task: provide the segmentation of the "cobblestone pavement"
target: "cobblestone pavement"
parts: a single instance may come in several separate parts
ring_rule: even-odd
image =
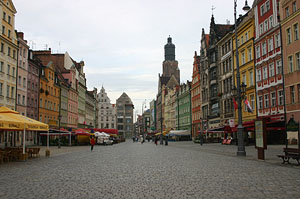
[[[152,143],[133,143],[128,140],[127,142],[111,146],[95,146],[93,153],[88,146],[80,147],[64,147],[60,149],[52,148],[51,157],[32,158],[25,162],[13,162],[0,165],[0,198],[24,198],[28,199],[33,198],[110,198],[175,198],[183,199],[188,198],[287,198],[291,199],[300,198],[300,166],[280,165],[280,159],[276,162],[258,161],[250,156],[245,158],[235,156],[236,148],[232,146],[223,146],[215,144],[201,146],[190,142],[169,142],[169,146],[160,145],[156,146]],[[247,147],[248,151],[254,151]]]

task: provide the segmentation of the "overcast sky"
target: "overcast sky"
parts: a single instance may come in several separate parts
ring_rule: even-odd
[[[216,23],[226,24],[227,19],[233,24],[233,9],[234,0],[116,0],[12,0],[17,10],[16,19],[16,29],[23,32],[31,48],[35,50],[42,50],[46,48],[51,48],[53,53],[63,53],[67,51],[75,61],[85,61],[85,72],[87,80],[87,86],[90,91],[95,87],[100,90],[103,85],[112,103],[125,91],[135,104],[135,113],[141,114],[142,104],[146,99],[147,108],[149,108],[149,102],[156,97],[158,82],[158,73],[162,73],[162,63],[164,59],[164,47],[170,34],[176,47],[176,60],[178,60],[182,83],[191,80],[194,51],[199,52],[201,32],[203,27],[208,34],[213,5],[215,9],[213,11]],[[238,3],[238,13],[243,14],[242,8],[245,2],[241,0]],[[247,4],[252,5],[253,0],[249,0]]]

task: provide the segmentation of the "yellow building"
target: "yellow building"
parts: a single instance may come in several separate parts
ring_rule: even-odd
[[[254,119],[256,119],[256,102],[255,81],[255,77],[254,54],[254,33],[255,29],[254,22],[254,13],[252,8],[248,13],[238,19],[237,20],[237,27],[238,49],[239,57],[240,79],[240,83],[244,82],[246,85],[246,92],[245,97],[242,101],[242,115],[243,123],[246,132],[254,131]],[[234,57],[233,61],[234,67],[234,80],[236,86],[237,84],[236,56],[235,49],[236,51],[235,39],[235,35],[234,33],[232,38],[233,42],[233,51]],[[253,112],[248,112],[247,108],[244,102],[247,97]],[[238,122],[238,115],[236,109],[235,114],[235,124],[239,123]]]
[[[1,29],[0,40],[0,106],[5,106],[15,110],[16,88],[17,63],[17,54],[18,50],[17,39],[15,31],[15,18],[16,10],[11,0],[0,0],[0,13],[1,17],[0,24]],[[23,86],[26,87],[26,79]]]

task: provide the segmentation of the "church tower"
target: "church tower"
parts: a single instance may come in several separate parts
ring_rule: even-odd
[[[175,60],[175,46],[172,42],[172,38],[169,36],[167,40],[167,43],[164,47],[165,53],[164,51],[165,56],[165,60],[163,62],[163,72],[162,76],[165,77],[171,77],[173,74],[175,77],[179,84],[180,82],[180,71],[178,67],[178,61]]]

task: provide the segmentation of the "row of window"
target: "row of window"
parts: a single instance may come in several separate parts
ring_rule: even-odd
[[[269,18],[268,18],[263,22],[259,25],[259,35],[261,35],[266,32],[274,26],[274,19],[272,14]]]
[[[227,59],[220,64],[220,72],[222,68],[223,69],[222,74],[224,74],[228,72],[231,72],[232,70],[232,62],[231,57]]]
[[[188,116],[184,117],[181,117],[179,121],[179,125],[186,125],[190,124],[190,117]],[[178,120],[174,121],[177,122],[177,121]]]
[[[3,12],[3,20],[5,21],[9,24],[11,24],[11,16],[9,15],[5,12]],[[7,15],[7,19],[6,17]]]
[[[40,107],[43,108],[54,111],[58,111],[59,109],[58,104],[54,103],[50,101],[45,100],[43,105],[43,100],[44,99],[40,98]]]
[[[281,59],[280,59],[278,60],[277,60],[273,63],[271,63],[261,68],[257,69],[257,81],[261,81],[263,79],[265,80],[269,78],[270,77],[276,76],[274,75],[277,74],[277,75],[282,73],[282,68]],[[276,66],[274,65],[276,62]]]
[[[10,78],[11,75],[11,77],[15,77],[16,73],[16,71],[15,67],[11,67],[8,63],[7,66],[7,74]],[[0,64],[0,72],[4,72],[4,62],[1,61]]]
[[[44,119],[44,121],[42,121],[42,115],[40,115],[39,121],[42,122],[43,122],[48,124],[50,120],[53,121],[53,120],[57,120],[57,119],[54,115],[53,117],[51,116],[46,116],[45,114]]]
[[[263,4],[261,5],[260,10],[260,15],[262,16],[270,10],[270,4],[269,0],[267,1]]]
[[[109,120],[114,121],[114,116],[108,116],[106,117],[101,117],[101,121],[104,121],[104,118],[106,118],[106,121],[111,121]],[[121,120],[123,120],[122,118]]]
[[[102,123],[101,124],[101,128],[114,128],[114,123],[111,123],[110,125],[112,126],[109,126],[109,124],[110,123],[104,123],[106,124]],[[123,125],[122,128],[123,130]],[[120,124],[119,126],[121,126]]]
[[[229,40],[223,44],[221,48],[222,48],[222,52],[221,50],[222,53],[222,56],[226,55],[227,53],[231,51],[231,40]]]
[[[290,86],[290,102],[288,103],[292,103],[292,104],[296,102],[296,93],[295,89],[299,90],[298,91],[298,102],[300,102],[300,84],[296,85],[298,86]]]
[[[251,61],[253,59],[252,56],[252,47],[251,47],[247,49],[248,56],[246,57],[245,51],[244,49],[241,53],[241,64],[243,65],[249,61]]]
[[[286,8],[285,6],[285,18],[290,16],[290,8],[289,4]],[[298,10],[297,9],[296,1],[295,0],[292,4],[291,3],[292,7],[291,10],[292,8],[292,13],[294,13]]]
[[[52,86],[45,85],[45,91],[48,91],[50,95],[54,95],[55,96],[59,95],[59,91],[57,90],[55,90],[57,89],[52,87]],[[44,89],[43,82],[41,82],[41,89]]]
[[[257,44],[256,47],[256,59],[267,54],[267,52],[270,52],[274,50],[274,40],[273,35],[272,37],[268,39],[262,43]],[[275,38],[275,49],[281,46],[280,41],[280,35],[279,33],[274,36]],[[267,43],[268,40],[268,45]]]
[[[296,71],[296,70],[300,70],[300,52],[299,52],[295,54],[295,64],[294,61],[294,55],[292,55],[288,56],[288,72],[291,72],[289,73]]]
[[[10,98],[14,99],[15,97],[14,98],[15,94],[15,87],[8,85],[7,86],[6,93],[6,97],[9,98]],[[3,84],[4,83],[0,82],[0,96],[3,96]]]
[[[231,93],[231,91],[233,87],[233,79],[234,78],[230,77],[224,80],[223,81],[223,93]]]
[[[228,113],[233,113],[233,102],[232,98],[228,99],[227,99],[223,101],[223,111],[225,114]]]
[[[68,109],[69,112],[78,113],[78,106],[77,105],[69,104]]]
[[[193,121],[196,120],[200,120],[201,119],[201,115],[200,111],[198,112],[193,114],[192,116],[193,118],[192,117]]]
[[[29,99],[31,98],[27,97],[27,102],[26,104],[25,97],[23,94],[22,97],[19,93],[18,95],[17,100],[18,105],[21,105],[26,106],[26,105],[30,107],[35,107],[39,106],[37,104],[37,99],[34,100],[33,98]],[[21,102],[22,100],[22,104]]]
[[[2,34],[5,35],[6,35],[6,28],[3,24],[2,26]],[[11,38],[11,30],[9,29],[8,28],[7,33],[8,38]]]
[[[299,39],[299,27],[298,23],[296,23],[292,25],[292,28],[290,27],[289,26],[286,30],[286,42],[287,44],[291,44],[293,40],[294,41],[300,40]]]
[[[190,108],[188,107],[183,107],[185,108],[181,108],[180,107],[179,112],[180,115],[186,113],[190,112]]]
[[[240,36],[240,37],[237,41],[238,45],[237,43],[238,47],[241,45],[242,45],[249,40],[250,32],[250,31],[246,32],[244,35]],[[245,41],[244,39],[245,37]]]
[[[10,58],[12,56],[13,59],[16,59],[16,50],[14,50],[12,51],[13,53],[11,56],[11,47],[8,46],[7,49],[7,54]],[[5,44],[1,42],[0,51],[0,52],[4,54],[4,52]]]
[[[72,124],[76,125],[78,122],[78,121],[77,117],[75,117],[69,116],[68,119],[68,124]]]
[[[26,60],[27,54],[26,49],[21,47],[20,46],[19,51],[20,57],[22,57],[23,56]],[[21,65],[21,64],[20,63],[20,65]]]
[[[280,106],[284,104],[284,99],[283,90],[279,90],[281,91],[275,92],[275,91],[270,93],[270,94],[268,93],[258,97],[258,108],[260,109],[273,107],[278,106]],[[275,96],[278,95],[277,97]]]
[[[192,101],[192,109],[201,105],[200,98],[196,98],[198,99]]]

